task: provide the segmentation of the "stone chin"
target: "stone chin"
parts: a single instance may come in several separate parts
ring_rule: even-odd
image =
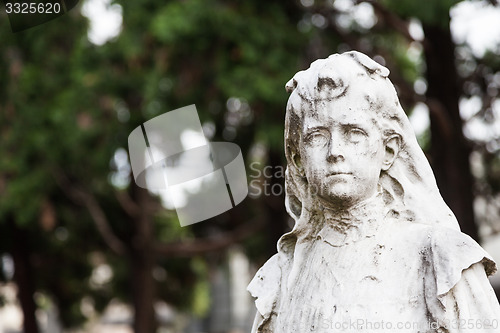
[[[322,204],[327,207],[334,208],[339,208],[343,209],[351,207],[363,200],[362,196],[360,195],[359,191],[353,191],[352,185],[344,179],[340,180],[337,180],[333,182],[329,182],[323,185],[317,192],[313,186],[311,193],[321,200]],[[344,178],[348,176],[348,175],[342,177]]]

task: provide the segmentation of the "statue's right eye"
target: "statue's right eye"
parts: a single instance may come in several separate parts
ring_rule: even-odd
[[[322,131],[315,131],[306,135],[305,140],[309,145],[315,145],[319,146],[326,145],[328,142],[328,136]]]

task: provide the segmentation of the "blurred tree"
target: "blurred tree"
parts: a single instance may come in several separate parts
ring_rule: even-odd
[[[86,38],[87,23],[76,9],[61,18],[18,34],[0,33],[0,80],[5,88],[0,90],[0,222],[0,253],[8,253],[14,259],[16,281],[25,319],[25,333],[36,332],[34,292],[46,292],[57,303],[64,326],[77,326],[85,320],[80,308],[82,299],[91,299],[99,312],[115,296],[135,305],[134,331],[155,332],[154,302],[160,299],[203,317],[207,310],[206,290],[207,262],[221,262],[222,257],[211,254],[243,241],[252,260],[260,263],[274,253],[277,238],[289,228],[282,190],[270,195],[254,195],[232,210],[205,222],[181,229],[174,213],[162,207],[160,199],[132,183],[126,152],[128,134],[146,120],[185,105],[196,104],[202,122],[214,141],[235,141],[243,150],[249,173],[260,180],[261,190],[283,189],[283,121],[287,96],[283,86],[293,74],[317,58],[351,49],[362,51],[388,66],[405,110],[412,110],[417,103],[425,103],[430,110],[431,126],[426,148],[444,197],[457,216],[464,231],[478,238],[472,207],[473,197],[483,196],[499,202],[500,166],[498,139],[481,142],[465,138],[458,106],[461,99],[475,95],[482,96],[483,107],[476,117],[490,119],[500,84],[500,62],[490,52],[478,59],[462,44],[458,50],[450,35],[449,10],[457,1],[444,0],[419,3],[411,1],[321,1],[303,0],[299,2],[198,0],[161,2],[152,0],[138,2],[115,0],[123,9],[123,30],[117,39],[101,46],[91,45]],[[470,176],[470,151],[478,153],[487,169],[475,179]],[[97,267],[108,265],[113,273],[112,279],[97,284],[93,276]],[[410,22],[421,22],[425,36],[419,41],[409,31]],[[426,94],[413,88],[418,80],[427,82]],[[264,176],[261,172],[266,164],[274,168]],[[0,28],[8,31],[6,20],[2,20]],[[264,227],[270,232],[255,233]]]
[[[244,239],[267,221],[286,221],[279,199],[263,216],[248,212],[249,208],[237,209],[207,224],[181,229],[172,214],[161,214],[159,202],[147,192],[130,183],[130,170],[120,173],[117,153],[124,152],[128,133],[147,119],[190,102],[202,102],[216,114],[212,118],[201,112],[202,120],[214,119],[217,138],[238,129],[242,148],[247,152],[257,132],[251,121],[254,110],[232,110],[240,115],[230,125],[224,105],[232,96],[235,103],[248,106],[244,99],[252,100],[261,119],[274,119],[266,129],[258,128],[261,139],[281,148],[281,118],[274,112],[264,112],[270,106],[281,109],[280,100],[274,92],[280,90],[281,99],[286,98],[281,84],[297,66],[295,59],[299,43],[293,38],[294,24],[282,32],[266,33],[261,29],[266,21],[268,32],[278,18],[286,29],[287,19],[275,4],[265,19],[257,19],[257,8],[243,4],[238,8],[223,4],[201,2],[166,5],[150,2],[139,4],[123,3],[125,22],[124,31],[116,42],[100,47],[92,46],[85,38],[86,24],[76,11],[58,20],[16,35],[5,34],[2,41],[3,51],[2,81],[6,82],[2,107],[2,197],[0,212],[3,220],[11,219],[12,224],[5,223],[3,252],[12,255],[16,268],[15,280],[20,287],[20,298],[25,316],[25,332],[36,332],[34,294],[36,290],[44,291],[55,299],[65,326],[75,326],[84,319],[79,305],[84,296],[90,296],[99,311],[114,295],[133,302],[135,310],[135,332],[151,332],[155,328],[153,304],[159,296],[176,305],[195,306],[197,295],[186,295],[186,290],[200,290],[189,287],[204,279],[198,265],[189,264],[191,259],[183,260],[181,265],[158,258],[192,257],[223,248]],[[191,12],[186,6],[199,6],[192,8],[211,29],[194,22],[190,37],[176,32],[177,26],[170,27],[176,39],[170,42],[152,19],[153,13],[176,17],[175,11]],[[88,256],[96,252],[105,254],[105,261],[113,266],[116,275],[125,261],[130,266],[106,286],[95,286],[92,279],[93,264]],[[151,272],[160,264],[169,271],[167,283],[181,282],[182,288],[157,288]],[[181,243],[178,238],[192,233],[199,236],[215,234],[207,239]],[[186,49],[178,40],[196,39],[201,32],[208,35]],[[23,232],[23,244],[12,238],[18,228]],[[273,246],[282,229],[278,222],[274,238],[269,243]],[[131,275],[130,288],[124,288],[124,275]],[[269,78],[262,77],[255,69],[259,64]],[[211,6],[219,7],[218,16],[210,15]],[[244,14],[255,19],[245,25]],[[267,55],[268,59],[262,64],[260,55]],[[24,256],[15,255],[19,247]],[[186,52],[194,53],[192,58],[186,56]],[[204,62],[209,66],[195,66]]]

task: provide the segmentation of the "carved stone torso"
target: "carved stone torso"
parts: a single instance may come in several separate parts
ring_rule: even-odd
[[[318,333],[337,332],[388,332],[392,331],[428,333],[447,332],[440,328],[450,326],[453,320],[460,321],[459,314],[445,310],[464,300],[444,297],[461,278],[462,271],[477,262],[482,262],[489,274],[494,268],[494,263],[488,259],[488,255],[468,236],[448,228],[436,227],[408,221],[397,221],[392,217],[381,220],[373,235],[367,234],[352,242],[342,243],[336,230],[330,226],[323,228],[314,242],[296,242],[292,260],[288,260],[285,254],[278,254],[269,261],[270,265],[279,266],[280,275],[276,293],[269,292],[274,297],[272,315],[259,332],[288,333],[314,332]],[[258,289],[265,284],[274,283],[268,278],[272,275],[264,266],[250,286]]]
[[[282,299],[278,313],[277,332],[334,332],[336,328],[349,328],[345,331],[357,331],[362,328],[379,327],[390,325],[395,327],[398,321],[425,328],[428,320],[428,307],[425,293],[427,281],[421,277],[433,278],[433,268],[430,259],[430,226],[405,223],[382,225],[377,234],[352,243],[334,247],[329,243],[328,231],[323,230],[320,241],[309,244],[298,244],[295,250],[294,266],[286,284],[281,285],[281,290],[286,297]],[[435,281],[429,281],[430,287],[434,289]],[[437,299],[435,296],[431,306],[436,306]],[[315,266],[313,270],[304,269]]]

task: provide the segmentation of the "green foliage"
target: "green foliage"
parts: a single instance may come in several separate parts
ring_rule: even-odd
[[[26,251],[36,264],[32,269],[36,272],[34,278],[35,288],[52,297],[59,307],[60,316],[66,326],[77,326],[86,320],[79,308],[81,298],[93,293],[86,282],[93,268],[87,259],[88,251],[105,249],[90,217],[84,209],[70,200],[56,180],[59,175],[68,179],[69,183],[88,184],[91,189],[101,193],[100,184],[107,183],[106,176],[109,171],[109,160],[118,143],[113,140],[114,132],[110,125],[114,122],[99,104],[98,90],[89,89],[88,66],[84,55],[97,58],[85,37],[87,25],[82,16],[66,16],[18,34],[4,33],[0,34],[2,61],[0,65],[0,80],[5,88],[0,90],[0,130],[2,142],[0,149],[1,158],[0,163],[0,228],[7,239],[11,230],[10,221],[26,233]],[[11,251],[8,240],[1,248],[2,253]],[[7,31],[3,22],[0,28]]]
[[[441,1],[431,0],[416,1],[410,0],[383,0],[382,3],[387,7],[403,18],[417,18],[422,22],[434,26],[439,26],[448,29],[449,21],[450,18],[449,13],[451,7],[462,0],[439,0]]]
[[[210,286],[208,278],[208,269],[206,264],[204,260],[200,258],[195,258],[191,262],[191,266],[193,270],[197,276],[197,280],[193,290],[192,296],[193,298],[192,302],[193,314],[199,317],[202,317],[206,315],[209,309],[210,303]]]
[[[294,22],[290,22],[278,6],[270,5],[264,13],[257,13],[255,8],[246,4],[236,6],[220,1],[187,1],[170,3],[160,10],[151,20],[152,33],[162,44],[167,45],[168,63],[177,65],[166,67],[177,89],[172,90],[172,94],[183,97],[187,100],[200,100],[207,104],[217,101],[223,104],[229,97],[237,97],[249,101],[256,113],[256,122],[265,126],[257,126],[258,135],[275,148],[282,147],[282,128],[272,126],[283,119],[283,112],[287,97],[283,84],[294,74],[298,61],[299,49],[304,37],[297,32]],[[185,80],[188,73],[193,79]]]

